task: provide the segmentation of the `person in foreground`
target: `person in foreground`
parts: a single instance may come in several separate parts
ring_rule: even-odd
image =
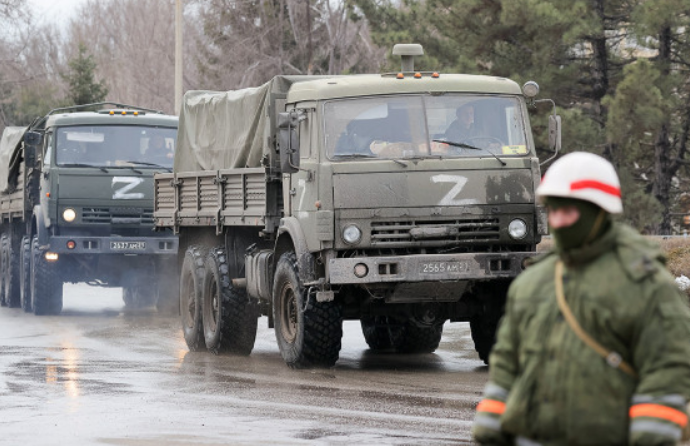
[[[475,441],[485,445],[676,445],[688,423],[686,407],[690,393],[690,309],[665,267],[662,255],[656,247],[628,226],[612,221],[611,215],[623,212],[619,180],[613,167],[608,161],[594,154],[575,152],[562,157],[548,170],[536,193],[547,209],[549,225],[555,244],[553,251],[537,258],[510,286],[505,312],[490,359],[489,381],[477,410],[473,430]]]

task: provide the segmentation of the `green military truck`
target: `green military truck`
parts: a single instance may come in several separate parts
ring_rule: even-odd
[[[100,103],[54,110],[25,128],[8,127],[4,131],[0,148],[0,300],[3,306],[18,307],[38,315],[60,314],[63,303],[63,283],[85,282],[94,286],[122,287],[125,307],[136,308],[156,304],[161,311],[176,313],[179,301],[176,271],[177,237],[171,232],[156,231],[153,225],[153,176],[155,172],[171,171],[178,119],[160,112],[115,103]]]
[[[339,359],[343,320],[360,320],[364,338],[371,349],[416,353],[433,351],[438,347],[445,321],[469,321],[478,355],[486,362],[503,309],[507,287],[533,253],[546,227],[536,204],[534,190],[540,179],[540,169],[529,127],[526,96],[514,81],[495,77],[417,72],[405,61],[402,73],[329,77],[279,76],[261,87],[227,92],[190,91],[185,94],[173,172],[155,175],[155,225],[180,235],[180,303],[184,336],[190,350],[204,349],[249,354],[254,345],[259,315],[267,315],[285,362],[292,367],[331,366]],[[396,48],[404,56],[421,52],[417,45]],[[560,135],[559,119],[553,119],[553,139]],[[527,84],[529,95],[536,95],[536,83]]]

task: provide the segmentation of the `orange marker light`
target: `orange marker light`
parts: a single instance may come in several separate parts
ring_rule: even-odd
[[[127,114],[126,111],[122,111],[121,113],[122,115],[126,115]]]
[[[432,78],[439,78],[440,76],[441,75],[437,72],[435,72],[432,74]]]
[[[402,73],[398,73],[396,77],[398,79],[404,79],[404,74]]]
[[[110,115],[114,115],[114,111],[112,109],[109,113]]]
[[[48,192],[46,192],[46,197],[50,197],[50,193]]]
[[[422,78],[422,74],[418,72],[414,74],[414,77],[418,79]]]
[[[135,111],[132,113],[136,116],[138,116],[139,113],[136,111]]]

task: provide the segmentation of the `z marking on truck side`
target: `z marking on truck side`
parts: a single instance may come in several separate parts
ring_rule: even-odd
[[[455,186],[451,188],[449,192],[439,201],[438,206],[453,206],[475,204],[479,201],[475,199],[455,199],[459,194],[467,182],[469,180],[465,177],[461,176],[441,174],[442,175],[435,175],[430,178],[433,183],[455,183]]]
[[[144,182],[144,179],[139,177],[126,177],[116,176],[112,178],[112,185],[114,192],[112,198],[115,199],[144,199],[144,193],[138,192],[135,193],[129,192],[140,184]],[[115,190],[115,185],[118,183],[125,183],[125,185]]]

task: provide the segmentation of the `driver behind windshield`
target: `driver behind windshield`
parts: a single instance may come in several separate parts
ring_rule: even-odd
[[[174,155],[172,150],[167,145],[164,137],[158,134],[154,134],[149,141],[149,146],[146,155],[147,161],[153,163],[164,166],[171,165]]]
[[[470,105],[464,105],[456,109],[456,118],[449,126],[446,130],[444,136],[446,140],[459,142],[476,136],[476,132],[474,124],[474,106]]]

